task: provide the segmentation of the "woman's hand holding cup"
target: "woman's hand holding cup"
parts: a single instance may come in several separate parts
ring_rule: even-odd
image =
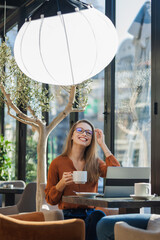
[[[62,178],[62,180],[65,186],[67,185],[71,185],[69,184],[73,183],[73,176],[72,172],[64,172]]]
[[[61,180],[57,183],[56,188],[58,191],[62,192],[66,186],[72,184],[73,182],[73,176],[72,172],[64,172]]]

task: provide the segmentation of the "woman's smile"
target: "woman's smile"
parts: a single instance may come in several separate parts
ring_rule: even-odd
[[[79,137],[80,140],[84,142],[87,142],[88,140],[88,138],[86,137]]]

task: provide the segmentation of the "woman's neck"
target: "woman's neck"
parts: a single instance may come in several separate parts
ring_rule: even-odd
[[[85,148],[74,147],[73,145],[71,152],[68,157],[72,160],[74,167],[78,170],[83,170],[84,168],[85,163],[84,154]]]
[[[70,153],[69,156],[72,160],[72,158],[76,161],[84,161],[84,154],[85,148],[78,147],[74,146],[73,145]]]

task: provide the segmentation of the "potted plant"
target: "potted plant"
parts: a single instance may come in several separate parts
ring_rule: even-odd
[[[7,139],[6,141],[2,135],[0,135],[0,180],[3,181],[9,180],[9,170],[11,167],[11,160],[8,153],[11,151],[11,141],[10,143]]]

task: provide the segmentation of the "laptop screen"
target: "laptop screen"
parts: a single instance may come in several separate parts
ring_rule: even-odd
[[[132,194],[134,194],[134,183],[141,182],[149,182],[150,176],[150,168],[148,167],[108,167],[107,172],[105,184],[104,193],[104,197],[110,198],[115,197],[128,197]]]

